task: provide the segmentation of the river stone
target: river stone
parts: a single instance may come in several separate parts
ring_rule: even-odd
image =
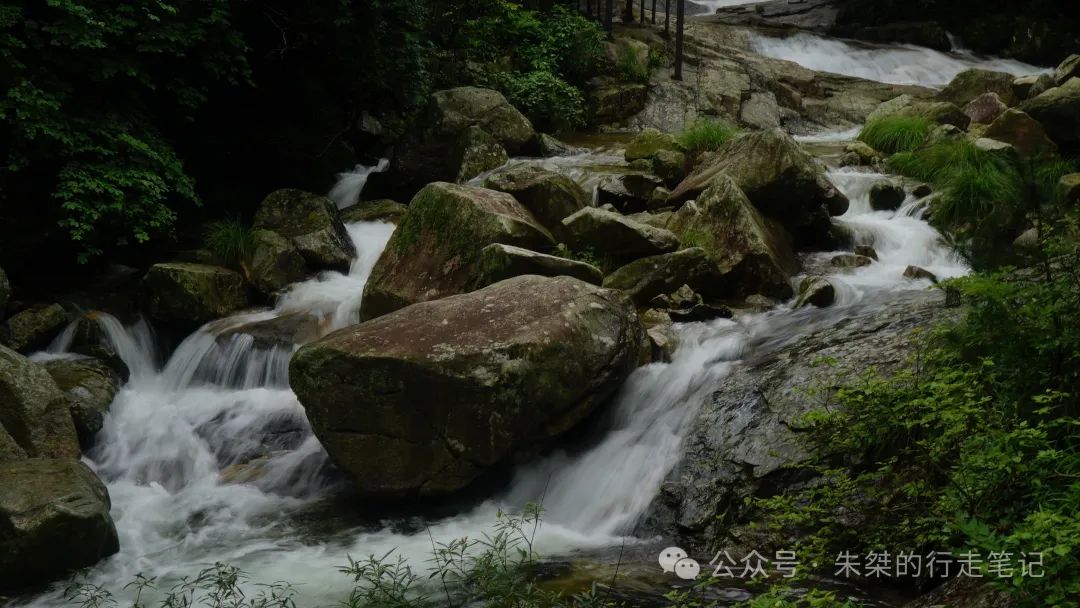
[[[249,305],[243,277],[238,273],[222,267],[199,264],[173,262],[154,264],[141,282],[147,315],[157,320],[202,323],[229,315]]]
[[[80,443],[84,449],[92,446],[95,436],[102,428],[105,416],[120,388],[121,380],[117,373],[105,362],[87,357],[78,357],[47,360],[43,364],[46,370],[55,382],[58,388],[67,394],[71,415]]]
[[[604,279],[604,287],[625,291],[638,306],[648,303],[658,296],[670,293],[682,286],[707,288],[713,286],[721,280],[721,274],[716,264],[705,250],[699,247],[693,247],[675,252],[642,258],[617,269]]]
[[[2,267],[0,270],[0,322],[5,318],[5,308],[10,299],[11,294],[12,292],[10,283],[6,274]]]
[[[1019,108],[1043,125],[1050,138],[1058,145],[1067,148],[1074,148],[1080,145],[1080,78],[1072,78],[1065,83],[1021,104]]]
[[[954,104],[959,107],[963,107],[983,95],[989,93],[995,93],[1006,106],[1016,103],[1012,87],[1014,81],[1016,77],[1008,73],[972,68],[960,72],[937,96],[939,100]]]
[[[854,252],[855,254],[869,258],[875,261],[879,260],[878,254],[874,247],[864,244],[854,246]]]
[[[517,276],[526,275],[535,275],[551,277],[568,276],[599,286],[603,281],[603,273],[595,266],[579,261],[558,257],[499,243],[493,243],[481,251],[477,277],[474,286],[480,288]]]
[[[620,213],[636,213],[649,208],[655,192],[664,185],[663,180],[656,176],[639,174],[625,174],[606,178],[600,183],[597,189],[597,201],[599,205],[612,204]]]
[[[384,222],[391,223],[396,225],[407,210],[407,206],[389,199],[379,199],[367,201],[361,201],[356,204],[341,210],[339,214],[343,223],[349,224],[359,222]]]
[[[789,135],[779,130],[746,133],[729,142],[691,173],[671,194],[669,201],[676,204],[694,198],[709,187],[716,175],[728,174],[762,214],[778,221],[792,234],[799,246],[822,245],[827,238],[831,223],[828,216],[841,215],[847,211],[848,200],[822,176],[822,171],[811,156]]]
[[[909,116],[920,116],[940,125],[950,125],[962,130],[966,130],[970,123],[970,118],[954,103],[941,101],[935,102],[916,98],[909,94],[904,94],[881,104],[867,116],[866,123],[871,123],[887,117],[896,115]]]
[[[627,145],[624,155],[626,161],[631,162],[641,159],[651,159],[657,156],[661,151],[676,152],[685,152],[672,134],[663,133],[654,128],[645,128]]]
[[[966,115],[970,117],[973,124],[990,124],[1005,111],[1008,107],[995,92],[988,92],[976,98],[964,106],[963,110]]]
[[[330,269],[347,272],[356,251],[339,216],[334,202],[325,197],[294,189],[282,189],[269,194],[261,203],[254,217],[254,228],[271,230],[289,239],[307,262],[310,268],[317,270]]]
[[[250,265],[250,282],[257,289],[266,294],[271,294],[305,278],[308,271],[305,259],[287,238],[271,230],[258,229],[253,232],[255,246]]]
[[[619,292],[599,288],[569,277],[522,276],[503,281],[475,292],[417,304],[337,332],[298,350],[290,365],[290,382],[306,411],[316,435],[339,468],[351,476],[357,491],[376,500],[391,501],[416,496],[438,496],[461,490],[486,471],[536,454],[609,399],[636,365],[647,342],[631,300]]]
[[[498,171],[485,180],[485,186],[490,189],[510,194],[536,217],[539,222],[554,235],[562,237],[562,220],[581,209],[591,205],[591,197],[583,188],[567,176],[533,166],[521,166]]]
[[[831,282],[822,277],[810,277],[803,280],[800,284],[797,296],[794,304],[794,308],[802,308],[811,305],[821,308],[831,306],[835,300],[835,289]]]
[[[481,250],[492,243],[500,243],[535,250],[547,250],[553,246],[551,235],[525,207],[508,194],[484,188],[437,182],[428,185],[414,198],[373,269],[364,291],[360,314],[362,320],[371,319],[417,302],[437,299],[467,291],[475,277]]]
[[[574,156],[586,152],[582,149],[568,144],[548,134],[540,134],[538,140],[539,141],[540,155],[545,158],[562,157]]]
[[[62,578],[73,570],[90,566],[119,550],[117,532],[109,514],[110,502],[106,487],[87,466],[75,460],[53,459],[31,459],[0,464],[0,585],[0,589],[12,589],[50,582]]]
[[[873,165],[883,160],[883,156],[866,143],[861,141],[855,141],[846,145],[844,149],[846,153],[855,155],[857,159],[856,165]]]
[[[671,231],[636,222],[618,213],[590,207],[579,211],[563,220],[564,227],[572,242],[578,249],[588,250],[609,255],[617,259],[628,260],[674,251],[679,247],[679,240]]]
[[[1067,58],[1055,69],[1053,77],[1056,84],[1060,85],[1065,83],[1069,80],[1076,77],[1080,77],[1080,54],[1073,54]]]
[[[494,137],[479,127],[471,126],[460,136],[455,148],[447,152],[453,156],[453,165],[457,167],[457,172],[453,181],[464,183],[484,173],[495,169],[505,164],[509,159],[507,152]]]
[[[675,186],[685,178],[686,174],[686,167],[687,159],[684,153],[676,151],[661,150],[653,156],[651,169],[653,173],[662,179],[666,185]]]
[[[1020,110],[1008,109],[999,116],[985,131],[984,136],[1009,144],[1015,148],[1016,152],[1025,158],[1031,158],[1056,155],[1058,149],[1056,144],[1051,140],[1042,124]]]
[[[833,267],[848,268],[856,268],[868,266],[873,263],[873,259],[866,256],[855,254],[841,254],[831,258],[830,263]]]
[[[902,205],[906,197],[906,193],[902,186],[889,180],[883,180],[873,184],[869,195],[870,205],[873,210],[878,211],[886,210],[889,211],[895,211]]]
[[[918,266],[908,265],[903,273],[903,277],[914,280],[929,280],[932,282],[936,283],[938,279],[932,272]]]
[[[5,322],[0,333],[0,342],[15,350],[25,353],[31,352],[45,348],[51,341],[68,323],[68,315],[61,305],[55,304],[39,305],[28,308],[13,315]]]
[[[713,295],[742,297],[751,294],[757,294],[784,299],[792,294],[789,276],[798,270],[798,263],[792,251],[791,238],[782,226],[758,212],[732,178],[720,173],[695,202],[684,205],[671,219],[669,226],[686,243],[702,247],[718,267],[724,278],[709,288],[701,287]]]
[[[69,409],[67,397],[58,387],[45,368],[10,349],[0,346],[0,423],[27,455],[33,458],[80,458],[80,449],[75,427]]]
[[[221,331],[216,335],[220,344],[226,344],[235,337],[242,335],[250,337],[253,346],[262,350],[279,349],[292,349],[294,345],[307,343],[318,338],[322,332],[322,324],[317,316],[307,312],[297,311],[278,315],[272,318],[231,326]]]
[[[1041,74],[1030,75],[1017,78],[1013,83],[1012,88],[1015,98],[1019,101],[1023,101],[1035,97],[1049,89],[1057,85],[1052,75],[1043,73]]]

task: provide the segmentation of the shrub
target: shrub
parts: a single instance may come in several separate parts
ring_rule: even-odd
[[[626,46],[619,46],[617,53],[615,67],[617,73],[620,79],[626,82],[647,84],[650,80],[651,68],[647,58],[643,59],[632,47]]]
[[[525,73],[495,73],[490,76],[489,84],[504,94],[510,102],[529,118],[536,128],[542,131],[556,132],[570,130],[583,126],[586,121],[587,112],[585,99],[580,90],[548,71],[534,71]]]
[[[702,152],[718,150],[724,144],[740,133],[738,128],[722,120],[701,120],[684,129],[676,138],[679,144],[691,155],[698,154]]]
[[[891,115],[874,121],[865,125],[857,138],[879,151],[889,154],[901,152],[909,152],[924,144],[934,125],[926,118],[915,116]]]
[[[249,265],[253,256],[256,244],[253,230],[246,224],[238,219],[215,221],[207,225],[203,233],[204,246],[213,256],[219,264],[241,268],[247,274]]]

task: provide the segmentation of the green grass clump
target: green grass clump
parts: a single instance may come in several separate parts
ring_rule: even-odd
[[[647,84],[650,80],[651,70],[650,62],[648,58],[643,60],[633,48],[623,47],[618,50],[615,68],[621,80],[628,82]]]
[[[254,253],[256,242],[253,229],[238,219],[215,221],[207,225],[204,231],[203,238],[205,248],[211,253],[217,262],[225,266],[239,267],[246,271]]]
[[[879,119],[865,125],[857,138],[877,150],[890,154],[915,150],[925,142],[934,125],[925,117],[894,115]]]
[[[716,150],[739,134],[739,128],[720,120],[703,120],[695,123],[685,129],[677,135],[677,141],[690,155]]]

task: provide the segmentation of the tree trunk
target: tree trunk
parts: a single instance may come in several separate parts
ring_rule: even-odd
[[[664,33],[665,37],[670,37],[670,18],[671,0],[665,0],[665,14]]]
[[[654,26],[656,24],[657,14],[657,0],[652,0],[652,17],[651,22]]]
[[[675,69],[673,77],[674,80],[682,80],[684,34],[685,8],[685,0],[677,0],[677,23],[675,53]]]
[[[634,19],[633,14],[633,0],[627,0],[626,5],[625,11],[623,15],[623,19],[624,23],[633,23]]]

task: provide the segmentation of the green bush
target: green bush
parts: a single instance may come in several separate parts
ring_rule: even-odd
[[[586,123],[587,108],[584,96],[580,90],[548,71],[522,72],[497,72],[491,75],[487,84],[503,93],[509,102],[527,116],[538,130],[551,132],[566,131],[581,127]]]
[[[698,154],[708,151],[715,151],[739,134],[739,129],[731,124],[721,120],[701,120],[684,129],[676,138],[679,144],[691,155]]]
[[[923,144],[933,128],[933,123],[926,118],[915,116],[891,115],[874,121],[865,125],[857,138],[877,150],[889,154],[912,151]]]

